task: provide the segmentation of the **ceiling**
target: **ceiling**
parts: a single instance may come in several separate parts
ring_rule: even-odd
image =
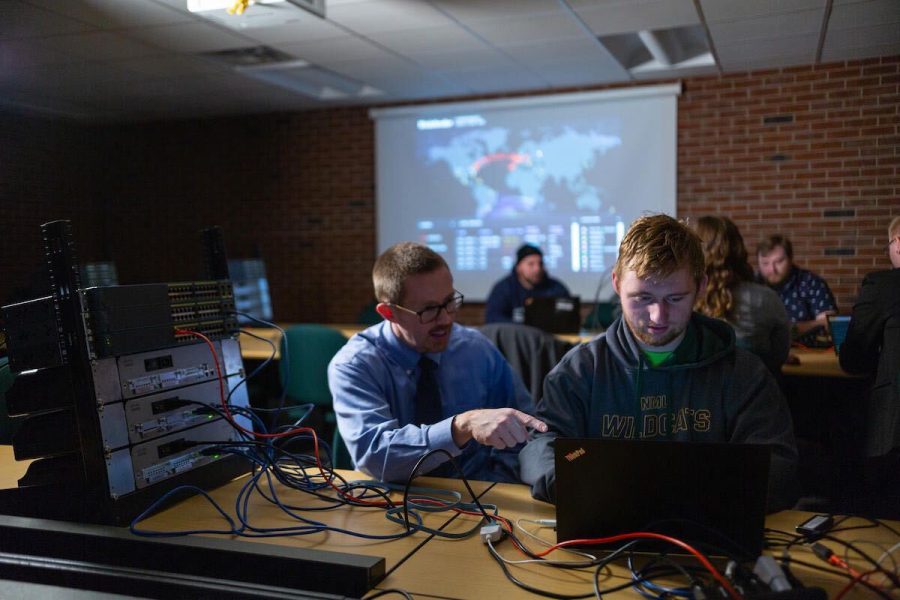
[[[0,0],[0,107],[93,121],[126,121],[291,111],[328,107],[590,86],[605,83],[822,63],[900,54],[900,0],[326,0],[326,19],[291,5],[252,5],[233,21],[224,21],[225,13],[189,13],[186,0]],[[267,45],[284,58],[302,60],[293,72],[317,72],[320,77],[348,79],[363,91],[308,95],[259,79],[255,69],[239,69],[210,57],[208,53]],[[255,27],[250,18],[266,11],[283,18]]]

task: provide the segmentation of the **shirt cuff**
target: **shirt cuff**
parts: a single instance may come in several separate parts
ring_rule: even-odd
[[[429,427],[429,447],[432,449],[441,449],[447,451],[454,457],[459,456],[464,451],[456,445],[452,435],[452,424],[454,417],[449,417]]]

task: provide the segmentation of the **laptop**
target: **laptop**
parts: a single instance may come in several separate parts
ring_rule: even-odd
[[[580,304],[580,297],[535,297],[527,300],[524,309],[524,323],[551,333],[578,333],[581,327]]]
[[[839,355],[841,345],[845,339],[847,334],[851,318],[850,316],[829,315],[827,318],[830,333],[835,353]]]
[[[557,541],[602,537],[629,532],[650,531],[669,535],[699,546],[699,550],[715,555],[731,554],[754,559],[762,551],[770,454],[768,445],[748,444],[560,438],[555,441]],[[650,550],[684,553],[680,548],[663,542],[664,546],[657,545],[641,546]]]

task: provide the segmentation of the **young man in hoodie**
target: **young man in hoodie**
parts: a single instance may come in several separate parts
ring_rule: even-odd
[[[644,216],[635,221],[622,241],[613,274],[613,287],[621,299],[622,314],[603,335],[570,351],[545,379],[543,399],[536,416],[548,425],[548,432],[535,434],[520,455],[520,474],[535,498],[555,502],[554,440],[558,437],[589,437],[657,440],[760,443],[772,445],[768,509],[772,511],[790,507],[796,499],[795,488],[797,455],[789,410],[773,377],[756,355],[735,347],[735,334],[728,323],[692,312],[696,296],[706,283],[701,241],[691,229],[667,215]]]

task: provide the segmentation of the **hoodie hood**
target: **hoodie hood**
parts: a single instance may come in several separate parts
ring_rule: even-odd
[[[621,315],[610,326],[605,334],[609,350],[617,361],[625,365],[628,370],[643,368],[670,370],[691,369],[707,365],[734,351],[735,345],[735,333],[728,323],[693,312],[687,327],[685,337],[673,353],[673,357],[663,364],[653,368],[646,362],[639,344]]]

